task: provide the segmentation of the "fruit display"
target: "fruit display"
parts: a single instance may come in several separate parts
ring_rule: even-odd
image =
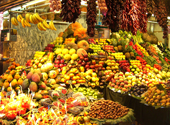
[[[84,94],[82,95],[85,95],[87,97],[93,97],[94,99],[98,99],[98,96],[100,96],[100,94],[98,90],[96,90],[89,88],[84,87],[80,87],[78,88],[74,88],[74,92],[80,92]]]
[[[142,95],[142,96],[144,103],[149,104],[147,105],[151,105],[157,107],[169,107],[170,105],[170,99],[168,95],[166,95],[164,89],[161,89],[161,88],[157,86],[154,86],[147,89],[149,90]]]
[[[109,123],[115,124],[120,122],[124,120],[122,119],[134,119],[133,116],[133,115],[132,111],[124,106],[123,106],[120,104],[113,101],[107,100],[98,100],[100,101],[96,101],[91,104],[91,107],[89,112],[89,116],[93,118],[91,119],[102,119],[100,120],[104,119],[109,120]]]
[[[128,93],[133,95],[137,97],[141,97],[141,95],[147,91],[147,86],[143,84],[140,85],[136,84],[132,87],[131,88],[128,92]]]

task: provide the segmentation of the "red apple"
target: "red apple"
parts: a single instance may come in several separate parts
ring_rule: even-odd
[[[116,85],[120,85],[120,83],[118,82],[116,82]]]
[[[84,58],[84,61],[88,62],[90,60],[88,58]]]
[[[57,60],[61,60],[61,56],[59,54],[57,57]]]
[[[90,65],[90,68],[93,69],[96,67],[94,65]]]
[[[82,66],[86,66],[84,65],[87,63],[83,62],[81,64]]]
[[[104,66],[102,69],[103,70],[105,70]]]
[[[92,64],[95,65],[96,63],[96,61],[94,60],[92,60]]]
[[[116,84],[111,84],[111,87],[114,87],[115,85]]]
[[[54,63],[59,64],[60,64],[60,61],[59,60],[55,60]]]
[[[90,62],[86,62],[86,65],[90,65],[91,63]]]
[[[101,61],[98,63],[104,65],[104,61]]]
[[[89,56],[87,54],[82,56],[84,56],[84,58],[86,58]]]
[[[128,81],[124,81],[125,84],[128,84]]]
[[[65,66],[67,66],[66,62],[64,65]]]
[[[122,86],[124,86],[124,83],[122,82],[119,84]]]
[[[103,64],[99,64],[98,67],[103,67]]]
[[[89,68],[90,67],[87,63],[85,66],[85,68]]]
[[[59,66],[61,69],[64,65],[63,64],[59,64]]]
[[[61,64],[64,64],[64,61],[66,60],[62,59],[60,61]]]
[[[82,62],[82,60],[80,60],[79,59],[78,64],[81,64]]]

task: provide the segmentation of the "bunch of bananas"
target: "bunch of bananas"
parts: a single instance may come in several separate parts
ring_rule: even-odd
[[[26,16],[30,23],[37,24],[40,22],[44,21],[43,20],[39,15],[38,13],[32,14],[32,15],[28,13]]]
[[[27,27],[25,26],[31,27],[31,25],[28,21],[27,23],[27,20],[23,19],[25,18],[22,18],[21,23],[24,28]]]
[[[16,26],[18,26],[18,23],[16,18],[14,17],[11,18],[11,23]]]
[[[56,31],[57,30],[54,25],[53,21],[52,20],[49,22],[49,26],[51,30],[55,30]]]
[[[34,57],[34,59],[38,59],[42,57],[44,57],[42,56],[46,53],[41,51],[36,51]]]
[[[17,19],[20,23],[23,17],[22,16],[22,15],[18,15],[17,18]]]

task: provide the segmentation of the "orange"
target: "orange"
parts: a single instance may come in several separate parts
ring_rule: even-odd
[[[15,70],[13,70],[9,72],[11,73],[9,74],[14,75],[15,74]]]
[[[12,89],[13,88],[9,87],[7,89],[8,93],[10,91],[12,91]]]
[[[23,81],[20,77],[17,83],[18,85],[22,85]]]
[[[10,75],[9,74],[7,78],[8,82],[10,82],[14,79],[13,78],[11,74]]]
[[[13,87],[17,84],[17,80],[15,79],[13,79],[11,83],[12,87]]]
[[[18,74],[15,74],[14,78],[18,80],[20,77],[21,76],[17,73]]]
[[[9,87],[9,82],[6,80],[3,85],[5,88]]]

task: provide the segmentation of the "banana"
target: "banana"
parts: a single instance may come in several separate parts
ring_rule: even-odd
[[[49,24],[51,30],[55,30],[56,31],[57,30],[54,25],[53,21],[51,20]]]
[[[39,20],[37,19],[35,14],[33,14],[33,20],[35,23],[36,24],[40,23],[39,22]]]
[[[22,26],[25,28],[25,25],[24,20],[26,19],[22,18],[21,21]]]
[[[27,13],[25,16],[27,22],[29,23],[30,21],[30,13]]]
[[[44,20],[40,17],[38,13],[35,13],[35,15],[38,21],[41,22]]]
[[[40,27],[44,30],[42,31],[46,31],[46,29],[41,22],[39,23]]]
[[[11,23],[16,26],[18,26],[18,23],[15,17],[12,17],[11,19]]]
[[[37,24],[39,30],[43,31],[43,29],[40,25],[40,23]]]
[[[44,27],[49,29],[51,27],[47,24],[46,20],[42,20],[44,21],[42,23]]]
[[[33,16],[34,15],[30,15],[30,23],[33,23],[34,25]]]
[[[31,24],[26,20],[24,20],[24,24],[29,27],[31,27]]]
[[[18,15],[17,18],[17,19],[20,23],[23,17],[22,16],[22,15]]]

